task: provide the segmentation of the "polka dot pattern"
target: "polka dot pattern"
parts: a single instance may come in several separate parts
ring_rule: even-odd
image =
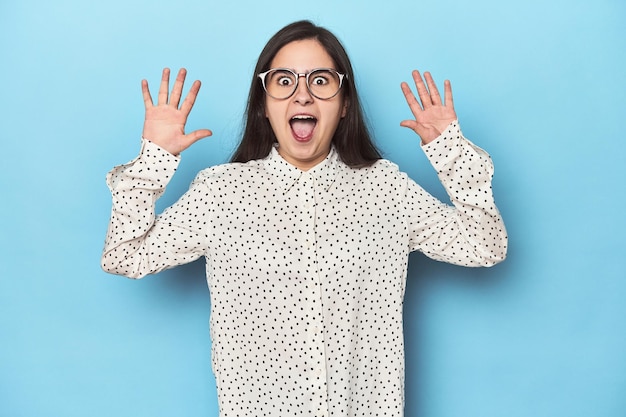
[[[342,163],[334,149],[324,161],[305,173],[285,162],[274,149],[267,158],[243,164],[225,164],[201,171],[184,197],[157,217],[153,205],[177,167],[178,159],[145,140],[140,157],[128,164],[115,168],[107,177],[114,204],[101,265],[107,271],[136,278],[204,256],[211,299],[212,366],[217,381],[220,416],[284,416],[331,417],[402,416],[404,403],[404,352],[402,326],[402,309],[409,252],[418,250],[435,259],[470,266],[490,266],[505,258],[507,234],[491,195],[492,165],[488,155],[464,138],[455,121],[440,138],[423,147],[450,195],[452,205],[443,204],[430,195],[388,161],[382,159],[369,168],[353,169]]]

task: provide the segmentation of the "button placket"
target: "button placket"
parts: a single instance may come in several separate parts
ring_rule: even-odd
[[[300,178],[301,186],[299,192],[301,214],[303,233],[303,245],[306,250],[313,252],[308,254],[309,258],[315,260],[315,256],[314,251],[315,247],[315,218],[314,195],[314,181],[310,173],[304,172]],[[311,274],[318,272],[316,271],[310,270]]]
[[[307,330],[307,339],[310,344],[311,359],[309,371],[313,390],[311,409],[314,416],[328,416],[328,396],[326,378],[326,363],[325,346],[323,330],[323,313],[321,283],[317,259],[315,224],[315,181],[311,174],[304,172],[300,179],[299,195],[301,214],[303,247],[305,256],[308,260],[306,273],[308,283],[310,306],[310,320]]]

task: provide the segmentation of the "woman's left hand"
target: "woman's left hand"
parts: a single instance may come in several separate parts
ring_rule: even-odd
[[[406,82],[401,82],[401,88],[411,111],[416,120],[405,120],[400,123],[401,126],[409,128],[416,132],[422,139],[423,144],[427,144],[437,138],[448,126],[453,121],[457,119],[453,104],[451,85],[449,80],[444,80],[444,98],[443,102],[432,77],[429,72],[424,72],[425,84],[418,70],[414,70],[412,74],[420,101],[417,100],[411,89]]]

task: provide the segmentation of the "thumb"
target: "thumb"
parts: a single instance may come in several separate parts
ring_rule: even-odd
[[[404,120],[400,122],[400,126],[408,128],[416,132],[417,134],[417,129],[419,124],[414,120]]]
[[[200,129],[189,133],[184,136],[184,141],[186,142],[187,146],[188,147],[192,145],[194,143],[204,138],[212,135],[212,131],[207,129]]]

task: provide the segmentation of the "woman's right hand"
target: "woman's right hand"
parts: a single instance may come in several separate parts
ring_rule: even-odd
[[[177,76],[170,95],[169,91],[169,84],[170,71],[167,67],[163,71],[156,107],[153,103],[146,79],[142,80],[142,90],[145,107],[145,118],[142,137],[152,142],[176,156],[197,141],[213,134],[209,129],[201,129],[185,134],[185,125],[189,114],[195,102],[201,83],[196,80],[192,85],[188,93],[179,108],[186,72],[184,68],[180,69]]]

